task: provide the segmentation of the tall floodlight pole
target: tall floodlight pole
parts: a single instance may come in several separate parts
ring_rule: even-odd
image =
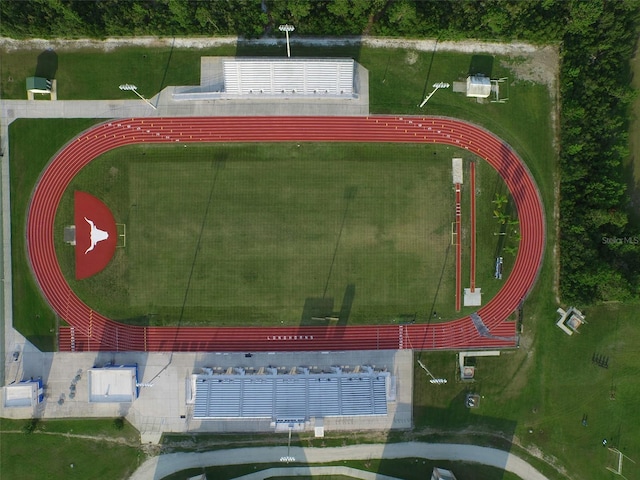
[[[293,425],[291,422],[289,425],[288,438],[287,455],[285,456],[280,457],[280,462],[288,463],[296,461],[295,457],[290,456],[291,437],[292,433]]]
[[[131,91],[133,92],[140,98],[155,110],[158,109],[152,103],[148,101],[145,97],[138,93],[136,85],[128,84],[123,84],[119,86],[119,89],[123,91]]]
[[[433,376],[433,375],[424,364],[423,362],[422,362],[418,359],[417,361],[421,368],[431,377],[430,382],[430,383],[435,384],[446,384],[447,380],[443,378],[437,378]]]
[[[287,24],[279,25],[279,29],[281,32],[285,32],[286,36],[287,52],[287,57],[290,57],[290,55],[289,32],[293,32],[295,29],[295,27],[291,25]]]
[[[427,96],[419,106],[419,108],[422,108],[435,93],[438,89],[444,88],[448,88],[450,85],[444,82],[434,83],[433,86],[434,90]]]

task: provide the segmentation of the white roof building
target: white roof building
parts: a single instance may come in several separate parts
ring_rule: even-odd
[[[137,365],[109,365],[101,368],[94,368],[87,370],[88,376],[89,402],[116,403],[125,403],[132,402],[138,397],[137,376]]]
[[[8,385],[4,387],[4,407],[33,407],[42,401],[44,397],[43,385],[41,379],[36,380],[24,381]]]
[[[480,75],[475,75],[467,77],[467,84],[466,95],[467,97],[484,98],[488,98],[491,93],[491,83],[490,78]]]

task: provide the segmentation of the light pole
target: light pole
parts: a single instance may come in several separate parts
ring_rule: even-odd
[[[292,432],[293,424],[289,424],[288,440],[287,455],[282,457],[280,457],[280,462],[282,462],[286,463],[295,462],[295,457],[292,457],[290,454],[291,436]]]
[[[448,88],[450,85],[444,82],[434,83],[433,86],[434,90],[427,96],[419,106],[419,108],[422,108],[438,89],[443,88]]]
[[[430,382],[430,383],[435,384],[446,384],[447,380],[443,378],[437,378],[433,376],[433,375],[422,362],[418,359],[417,361],[418,363],[425,372],[431,377]]]
[[[290,57],[290,51],[289,36],[289,32],[293,32],[295,29],[295,27],[291,25],[287,24],[279,25],[279,29],[281,32],[285,32],[286,36],[287,50],[287,57]]]
[[[128,84],[123,84],[119,86],[119,89],[123,91],[131,91],[133,92],[140,98],[155,110],[157,109],[155,106],[144,97],[140,94],[138,93],[136,85]]]

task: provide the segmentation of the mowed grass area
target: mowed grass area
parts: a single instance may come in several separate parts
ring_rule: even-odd
[[[419,458],[406,458],[402,459],[375,459],[329,463],[325,466],[342,466],[408,480],[422,480],[430,477],[434,467],[452,470],[457,478],[484,480],[519,480],[518,476],[509,472],[505,472],[497,468],[476,464],[461,462],[436,461]],[[250,464],[246,465],[209,467],[204,470],[209,477],[221,480],[230,480],[245,475],[271,468],[283,468],[282,464]],[[203,469],[191,469],[168,476],[165,480],[186,480],[203,473]],[[311,477],[306,476],[294,476],[298,480],[304,479],[325,480],[347,480],[354,477],[320,475]],[[293,477],[268,477],[272,479],[289,479]]]
[[[74,278],[73,249],[58,240],[58,255],[71,285],[90,306],[112,317],[145,324],[269,325],[287,324],[322,325],[313,318],[338,317],[341,324],[429,320],[432,309],[445,319],[454,318],[455,261],[451,239],[453,196],[451,180],[451,156],[477,160],[467,152],[440,146],[412,145],[300,144],[236,145],[138,146],[115,150],[98,159],[76,177],[65,196],[57,218],[57,231],[72,222],[74,189],[93,192],[113,209],[117,222],[126,223],[126,247],[119,249],[113,262],[94,278],[77,282]],[[479,168],[479,184],[488,186],[478,209],[485,217],[492,212],[491,191],[505,187],[496,172],[486,165]],[[483,261],[478,278],[487,288],[487,300],[502,285],[493,278],[493,261]],[[482,260],[493,257],[499,239],[491,233],[497,226],[483,227]]]
[[[484,126],[504,139],[524,158],[535,176],[548,205],[552,204],[555,157],[551,119],[552,103],[547,86],[536,82],[526,76],[516,75],[512,70],[515,65],[523,66],[527,59],[500,55],[474,55],[440,50],[436,52],[397,48],[375,48],[354,44],[346,46],[294,46],[294,57],[352,57],[369,70],[370,112],[388,114],[445,115],[468,120]],[[282,57],[284,46],[253,45],[249,42],[212,48],[149,48],[125,46],[107,51],[87,48],[66,48],[48,52],[36,49],[13,49],[3,51],[3,75],[0,81],[3,98],[25,98],[24,80],[35,73],[39,64],[47,66],[58,81],[58,99],[129,99],[136,98],[129,92],[120,91],[117,86],[124,83],[136,83],[141,94],[151,97],[169,85],[198,85],[200,77],[200,56],[255,56]],[[502,97],[509,96],[507,104],[479,103],[449,89],[438,91],[424,108],[417,107],[430,91],[434,82],[445,81],[450,83],[464,80],[470,71],[480,71],[493,78],[507,77],[509,81],[503,85]]]
[[[32,420],[17,420],[0,419],[0,477],[8,479],[36,480],[45,478],[54,479],[84,479],[88,478],[116,480],[128,478],[145,457],[139,449],[131,446],[139,441],[139,435],[126,421],[119,431],[114,426],[114,421],[109,419],[57,420],[38,421],[34,424],[32,433],[26,433],[25,428]]]
[[[583,310],[589,323],[583,326],[578,335],[568,336],[554,325],[555,315],[551,312],[539,320],[535,340],[528,335],[522,340],[526,347],[515,351],[502,352],[500,357],[477,358],[475,383],[450,381],[457,378],[456,353],[416,353],[435,375],[450,379],[448,384],[435,387],[428,383],[428,377],[418,365],[415,369],[414,411],[416,426],[432,433],[463,429],[469,435],[475,432],[501,437],[532,452],[544,452],[551,462],[564,469],[571,478],[596,479],[619,478],[606,470],[609,452],[601,444],[606,437],[609,446],[617,448],[637,462],[640,449],[640,413],[637,408],[637,366],[640,359],[640,332],[637,327],[637,305],[608,304]],[[623,474],[629,479],[640,479],[640,465],[625,460]],[[479,408],[470,410],[463,405],[467,391],[482,395]],[[608,368],[598,367],[592,360],[594,353],[608,358]],[[549,469],[549,478],[565,479],[562,474]],[[583,416],[587,417],[587,427],[582,425]]]
[[[45,351],[51,351],[56,348],[55,339],[56,317],[41,294],[28,264],[25,237],[27,210],[33,190],[41,172],[52,156],[67,142],[80,132],[97,122],[91,119],[65,120],[56,119],[30,120],[19,119],[13,122],[9,129],[9,139],[11,147],[10,163],[11,228],[13,316],[14,326],[26,337],[39,348]]]
[[[546,87],[511,73],[510,66],[523,63],[523,59],[503,56],[471,55],[443,51],[425,52],[407,49],[375,48],[352,45],[347,47],[297,46],[294,55],[316,57],[353,57],[369,70],[370,109],[373,113],[430,114],[454,116],[477,123],[498,134],[514,147],[527,163],[539,185],[548,215],[547,232],[549,245],[553,245],[555,238],[553,222],[555,155],[552,142],[551,101]],[[55,66],[60,99],[89,99],[130,98],[129,92],[122,92],[113,86],[134,81],[142,94],[149,96],[168,85],[198,84],[200,59],[202,55],[282,56],[282,48],[241,44],[237,46],[201,49],[122,47],[106,52],[95,49],[62,49],[47,53]],[[463,80],[470,70],[479,65],[494,77],[509,77],[509,102],[505,104],[480,103],[448,90],[438,91],[423,110],[417,107],[434,81]],[[60,147],[49,133],[53,129],[36,127],[38,121],[12,137],[21,141],[11,144],[12,177],[22,175],[23,164],[43,167],[53,151]],[[34,74],[42,50],[25,50],[3,51],[3,77],[0,82],[4,98],[23,98],[22,88],[24,77]],[[31,302],[14,302],[16,325],[38,344],[49,348],[53,341],[54,319],[44,322],[39,308],[35,312]],[[489,258],[478,258],[478,269],[485,268],[491,278],[478,284],[488,298],[500,285],[492,280],[496,247],[491,245]],[[543,292],[550,292],[553,275],[544,271],[536,288]],[[339,309],[347,288],[344,284],[334,299],[334,306]],[[28,269],[23,257],[14,255],[14,269]],[[23,283],[32,296],[40,296],[31,279]],[[444,320],[456,317],[444,308],[439,308]],[[545,268],[554,268],[551,256],[547,254]],[[26,204],[12,206],[13,211],[24,212]],[[21,233],[12,242],[19,247],[23,239]],[[14,223],[14,229],[21,232],[24,224]],[[509,269],[510,259],[505,254],[505,268]],[[122,286],[112,283],[113,289],[120,290]],[[141,324],[149,321],[145,318],[137,318]],[[489,222],[494,222],[489,212],[486,217]],[[425,301],[432,304],[434,295]],[[65,121],[55,120],[62,127]],[[33,185],[36,179],[32,177],[29,181]]]
[[[590,352],[586,361],[570,344],[556,345],[564,336],[553,324],[557,305],[554,294],[554,192],[556,164],[551,116],[553,106],[546,86],[515,77],[507,65],[521,60],[494,56],[492,77],[509,76],[512,82],[507,104],[481,104],[449,91],[438,91],[423,110],[416,108],[433,82],[463,79],[469,69],[473,56],[440,51],[436,53],[396,49],[297,47],[294,55],[323,56],[353,56],[370,71],[371,113],[426,114],[446,115],[473,121],[499,135],[521,155],[531,170],[540,188],[547,215],[547,250],[540,277],[524,308],[524,334],[521,349],[496,359],[481,359],[478,364],[478,381],[472,385],[454,383],[455,358],[453,353],[423,354],[422,359],[436,375],[449,377],[450,383],[442,387],[416,381],[416,426],[427,431],[462,431],[453,437],[459,440],[470,438],[470,430],[476,427],[484,432],[503,431],[534,449],[540,447],[546,456],[559,458],[558,465],[569,465],[568,472],[574,478],[594,479],[612,478],[599,461],[601,429],[592,429],[592,419],[586,429],[580,425],[582,398],[598,400],[591,408],[605,412],[610,400],[589,388],[590,380],[580,375],[590,374]],[[282,55],[281,49],[242,46],[237,49],[186,50],[118,49],[105,56],[99,51],[59,52],[59,73],[73,80],[73,84],[61,86],[61,98],[129,98],[128,93],[117,90],[117,84],[134,81],[144,95],[154,94],[162,84],[196,84],[199,76],[199,57],[204,54]],[[25,165],[39,172],[51,155],[62,143],[48,143],[53,135],[68,128],[70,120],[54,120],[45,128],[37,127],[38,122],[26,122],[20,134],[13,134],[11,164],[12,176],[20,176]],[[31,301],[14,302],[16,324],[22,329],[24,323],[34,339],[36,333],[52,342],[51,326],[36,320]],[[628,437],[640,438],[634,403],[625,397],[625,402],[615,401],[617,418],[629,419]],[[486,393],[479,409],[471,412],[460,406],[461,396],[468,389],[479,389]],[[631,324],[634,309],[625,307],[617,312],[610,306],[599,309],[599,317],[624,319]],[[29,64],[11,53],[3,56],[3,70]],[[558,414],[558,401],[567,402],[573,397],[577,398],[573,414]],[[541,435],[527,433],[532,417],[545,426]],[[491,287],[494,259],[490,258],[488,282],[478,281],[484,292]],[[590,349],[599,349],[606,339],[589,334]],[[584,384],[565,389],[566,378],[585,378]],[[23,98],[23,80],[13,75],[17,86],[14,98]],[[490,234],[495,221],[489,211],[484,222]],[[14,226],[19,235],[13,237],[13,242],[21,242],[24,223]],[[637,334],[631,329],[626,336],[631,345],[638,342]],[[631,466],[625,473],[628,479],[640,478]],[[30,275],[23,258],[16,259],[14,247],[14,260]],[[26,204],[12,205],[12,211],[26,211]],[[579,335],[570,341],[587,339],[588,328]],[[27,196],[35,182],[33,178],[25,183]],[[549,478],[564,478],[562,474],[548,470]],[[624,387],[632,392],[634,383],[630,378]],[[425,377],[425,373],[417,367],[416,379]],[[4,98],[7,79],[3,74],[2,85]],[[594,440],[599,448],[590,456]],[[590,323],[595,316],[585,309]],[[487,260],[478,259],[478,267]],[[576,428],[583,436],[575,437]],[[140,72],[132,78],[129,72]],[[638,451],[634,444],[626,444]]]

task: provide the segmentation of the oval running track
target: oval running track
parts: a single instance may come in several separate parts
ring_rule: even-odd
[[[450,349],[504,348],[517,346],[516,322],[506,320],[518,307],[534,285],[541,265],[545,241],[544,214],[539,192],[527,167],[510,146],[486,130],[464,121],[440,117],[369,116],[365,117],[247,117],[133,118],[107,122],[90,129],[66,145],[51,161],[42,174],[34,191],[29,208],[26,233],[29,260],[40,289],[52,308],[69,326],[60,328],[59,349],[65,351],[314,351],[414,348],[419,350]],[[54,248],[54,221],[57,207],[69,183],[79,171],[99,155],[120,146],[142,143],[166,143],[170,142],[357,142],[438,143],[464,148],[483,158],[499,172],[508,187],[519,216],[521,235],[520,247],[511,273],[496,296],[474,314],[475,324],[470,315],[446,323],[430,324],[324,327],[138,327],[121,324],[94,311],[77,297],[62,274]]]

